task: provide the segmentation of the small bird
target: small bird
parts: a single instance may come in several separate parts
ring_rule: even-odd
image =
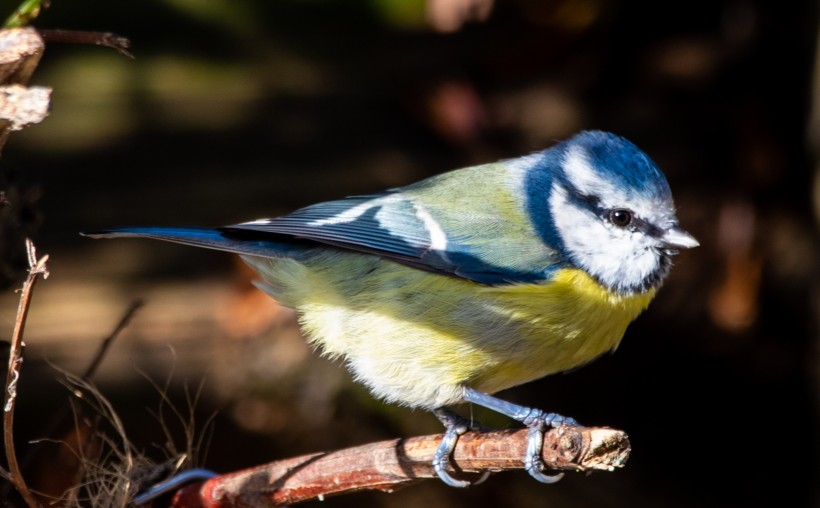
[[[307,206],[284,216],[211,229],[138,227],[87,233],[92,237],[145,237],[237,253],[260,275],[256,285],[283,305],[296,309],[307,340],[328,356],[342,359],[357,380],[383,401],[432,411],[447,428],[432,464],[439,477],[450,486],[465,487],[472,483],[454,477],[446,470],[459,436],[476,426],[449,408],[467,402],[488,408],[520,422],[530,429],[524,465],[533,478],[549,484],[561,476],[545,474],[540,454],[544,432],[549,427],[578,424],[571,418],[509,403],[492,395],[499,391],[583,364],[617,347],[627,327],[650,303],[669,271],[676,250],[698,246],[698,242],[678,225],[668,181],[646,154],[624,138],[602,131],[585,131],[546,150],[523,157],[450,171],[401,188]]]

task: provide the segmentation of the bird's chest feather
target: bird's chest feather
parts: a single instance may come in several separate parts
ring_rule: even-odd
[[[500,350],[495,355],[501,360],[479,376],[487,389],[499,389],[579,366],[618,346],[627,326],[646,308],[654,296],[655,290],[633,295],[620,295],[607,290],[583,271],[575,269],[563,269],[556,272],[549,283],[487,289],[496,298],[490,312],[508,316],[508,320],[495,331],[506,333],[506,339],[491,340]],[[493,386],[493,382],[502,382],[505,386]]]
[[[655,292],[626,296],[609,292],[581,270],[564,269],[556,272],[550,282],[496,287],[484,286],[452,277],[437,275],[353,254],[344,254],[329,259],[317,258],[303,264],[288,260],[266,260],[253,264],[267,282],[261,286],[283,303],[298,309],[308,339],[329,355],[343,358],[356,377],[381,398],[414,406],[436,407],[460,400],[460,387],[466,385],[490,393],[580,365],[617,346],[628,324],[647,306]]]

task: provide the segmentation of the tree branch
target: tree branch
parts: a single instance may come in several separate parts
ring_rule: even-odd
[[[431,464],[442,435],[427,436],[379,442],[333,452],[318,453],[279,461],[224,475],[180,489],[174,496],[171,506],[181,508],[223,508],[239,506],[278,506],[364,490],[394,491],[424,479],[436,477]],[[612,470],[624,465],[631,449],[627,435],[623,431],[606,428],[563,427],[547,430],[541,455],[549,468],[561,470]],[[458,472],[469,473],[522,469],[529,431],[522,429],[464,434],[459,440],[452,461]]]

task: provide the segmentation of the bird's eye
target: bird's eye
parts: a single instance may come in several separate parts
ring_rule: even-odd
[[[631,224],[633,220],[633,214],[630,210],[622,209],[616,209],[610,211],[608,217],[609,221],[614,225],[621,228],[625,228]]]

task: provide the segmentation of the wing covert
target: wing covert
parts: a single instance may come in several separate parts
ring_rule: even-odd
[[[238,233],[244,236],[255,233],[282,235],[313,241],[351,250],[373,254],[419,269],[458,277],[489,285],[500,285],[521,282],[534,282],[547,278],[547,273],[512,269],[487,262],[475,253],[471,244],[464,241],[469,235],[452,235],[445,231],[429,208],[399,190],[382,194],[352,197],[308,206],[285,216],[259,220],[221,228],[226,234]]]

